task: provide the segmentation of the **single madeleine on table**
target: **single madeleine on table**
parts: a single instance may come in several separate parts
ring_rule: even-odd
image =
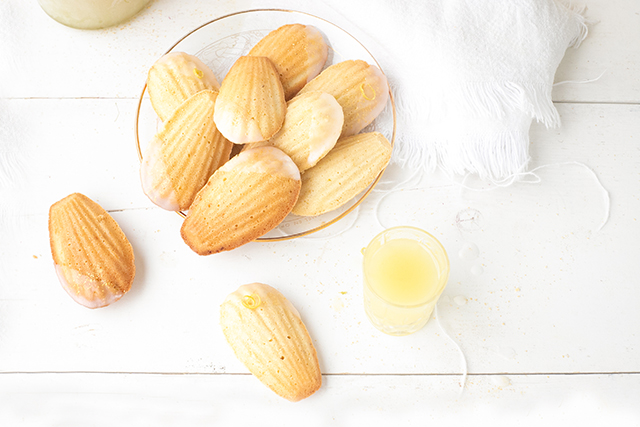
[[[165,209],[172,211],[185,210],[189,208],[197,193],[206,183],[215,170],[228,161],[233,144],[222,136],[216,127],[213,118],[215,102],[218,95],[216,91],[204,90],[190,97],[167,120],[158,134],[151,140],[144,152],[140,173],[143,190],[152,202]]]
[[[288,214],[296,203],[300,190],[300,173],[294,162],[285,153],[274,147],[259,147],[242,152],[233,158],[215,172],[204,187],[197,195],[186,217],[181,229],[182,238],[189,247],[200,255],[207,255],[233,249],[256,239],[276,227]]]
[[[298,311],[279,291],[265,284],[255,283],[241,286],[227,297],[220,307],[220,324],[227,341],[237,357],[247,368],[250,372],[277,394],[286,399],[295,402],[308,397],[319,389],[322,383],[322,378],[316,351],[312,341]]]
[[[156,61],[149,71],[147,81],[147,87],[151,103],[156,113],[163,122],[167,120],[181,104],[193,95],[203,90],[218,90],[220,86],[213,72],[198,58],[183,52],[170,52]]]
[[[115,302],[130,290],[135,274],[134,254],[130,243],[116,222],[99,204],[79,193],[74,193],[53,204],[49,213],[49,230],[51,250],[56,272],[65,291],[78,303],[89,308],[100,308]]]

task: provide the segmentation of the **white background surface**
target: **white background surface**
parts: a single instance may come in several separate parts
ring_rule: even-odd
[[[384,71],[393,75],[393,59],[378,32],[358,18],[356,2],[192,1],[157,0],[128,24],[102,31],[78,31],[61,26],[43,14],[36,2],[12,0],[0,4],[0,152],[14,167],[0,171],[0,426],[170,425],[351,425],[424,424],[457,425],[467,422],[483,425],[640,425],[640,244],[640,69],[640,5],[634,0],[588,0],[586,16],[596,22],[580,49],[568,51],[555,81],[592,79],[605,72],[596,83],[558,85],[553,94],[564,125],[552,131],[535,124],[531,132],[532,167],[551,165],[536,171],[542,181],[488,191],[469,191],[436,174],[394,193],[372,193],[351,220],[355,226],[332,238],[313,237],[275,243],[252,243],[231,252],[204,258],[194,255],[179,238],[180,217],[154,207],[140,190],[132,127],[137,100],[150,65],[184,34],[209,20],[239,10],[266,7],[287,7],[313,13],[344,27],[380,58]],[[376,218],[386,227],[403,224],[421,227],[437,236],[449,251],[452,267],[450,280],[439,307],[442,322],[467,357],[469,376],[463,393],[460,389],[462,368],[458,351],[433,320],[421,332],[402,338],[383,336],[367,322],[361,304],[360,249],[382,229]],[[218,325],[218,305],[238,285],[255,281],[265,282],[280,289],[300,311],[318,350],[324,383],[318,393],[295,405],[278,397],[247,373],[225,342]],[[47,233],[47,210],[52,203],[75,191],[85,193],[111,212],[131,241],[135,251],[137,274],[132,290],[121,301],[105,309],[90,311],[74,303],[60,288],[52,266]],[[600,230],[607,211],[603,193],[595,175],[610,195],[610,218]],[[472,243],[480,249],[475,260],[458,253]],[[476,222],[455,220],[474,211]],[[391,167],[387,179],[403,173]],[[468,186],[484,187],[470,178]]]

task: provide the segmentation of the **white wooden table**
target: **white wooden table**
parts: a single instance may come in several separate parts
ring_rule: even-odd
[[[328,238],[311,237],[276,243],[252,243],[230,252],[204,258],[194,255],[179,238],[180,217],[154,207],[140,190],[132,129],[137,100],[149,66],[180,37],[200,24],[231,12],[262,7],[291,8],[313,13],[346,28],[376,54],[375,30],[359,19],[348,2],[157,0],[133,21],[116,28],[90,32],[69,29],[48,18],[34,1],[11,0],[0,2],[0,154],[15,166],[0,173],[0,426],[227,425],[373,425],[461,425],[465,421],[489,425],[640,425],[640,14],[637,0],[586,0],[588,18],[599,21],[579,49],[567,51],[555,81],[591,79],[605,73],[596,83],[559,85],[553,94],[564,125],[554,131],[535,124],[531,132],[532,167],[553,164],[536,172],[542,180],[484,192],[467,191],[436,174],[421,186],[385,196],[375,192],[359,209],[352,228]],[[400,338],[382,335],[369,324],[362,309],[360,250],[381,229],[376,217],[386,226],[411,224],[435,233],[449,251],[452,267],[450,281],[439,306],[441,322],[465,354],[470,375],[462,392],[460,353],[433,320],[417,334]],[[295,405],[280,398],[259,383],[233,355],[218,327],[218,307],[224,296],[242,284],[257,281],[278,287],[300,311],[318,350],[324,384],[314,396]],[[109,308],[91,311],[74,303],[61,289],[53,269],[47,234],[47,209],[54,202],[75,191],[88,195],[110,211],[128,236],[136,254],[137,275],[131,293]],[[607,209],[597,178],[610,196],[610,218],[599,231]],[[479,257],[458,256],[471,242],[479,248]],[[455,221],[472,212],[476,221]]]

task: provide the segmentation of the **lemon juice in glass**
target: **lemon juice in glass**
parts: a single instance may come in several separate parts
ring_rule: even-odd
[[[445,250],[441,243],[429,233],[414,227],[403,226],[388,229],[377,235],[363,251],[364,297],[365,312],[375,327],[389,335],[406,335],[417,331],[427,323],[441,294],[445,287],[449,276],[449,261]]]

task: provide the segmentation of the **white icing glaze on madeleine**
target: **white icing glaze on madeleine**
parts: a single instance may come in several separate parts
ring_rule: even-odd
[[[244,172],[264,173],[278,175],[296,180],[300,180],[300,173],[298,168],[292,160],[282,151],[274,147],[268,146],[262,146],[243,151],[223,165],[219,170],[225,172],[233,170]]]
[[[73,300],[85,307],[92,309],[104,307],[120,299],[125,293],[111,288],[106,288],[102,282],[82,274],[76,270],[71,268],[54,264],[56,273],[63,288]]]
[[[166,168],[160,150],[161,141],[155,137],[146,148],[140,170],[140,177],[143,191],[152,202],[161,208],[172,211],[178,211],[180,208],[176,194],[172,187],[170,178],[165,174]]]

